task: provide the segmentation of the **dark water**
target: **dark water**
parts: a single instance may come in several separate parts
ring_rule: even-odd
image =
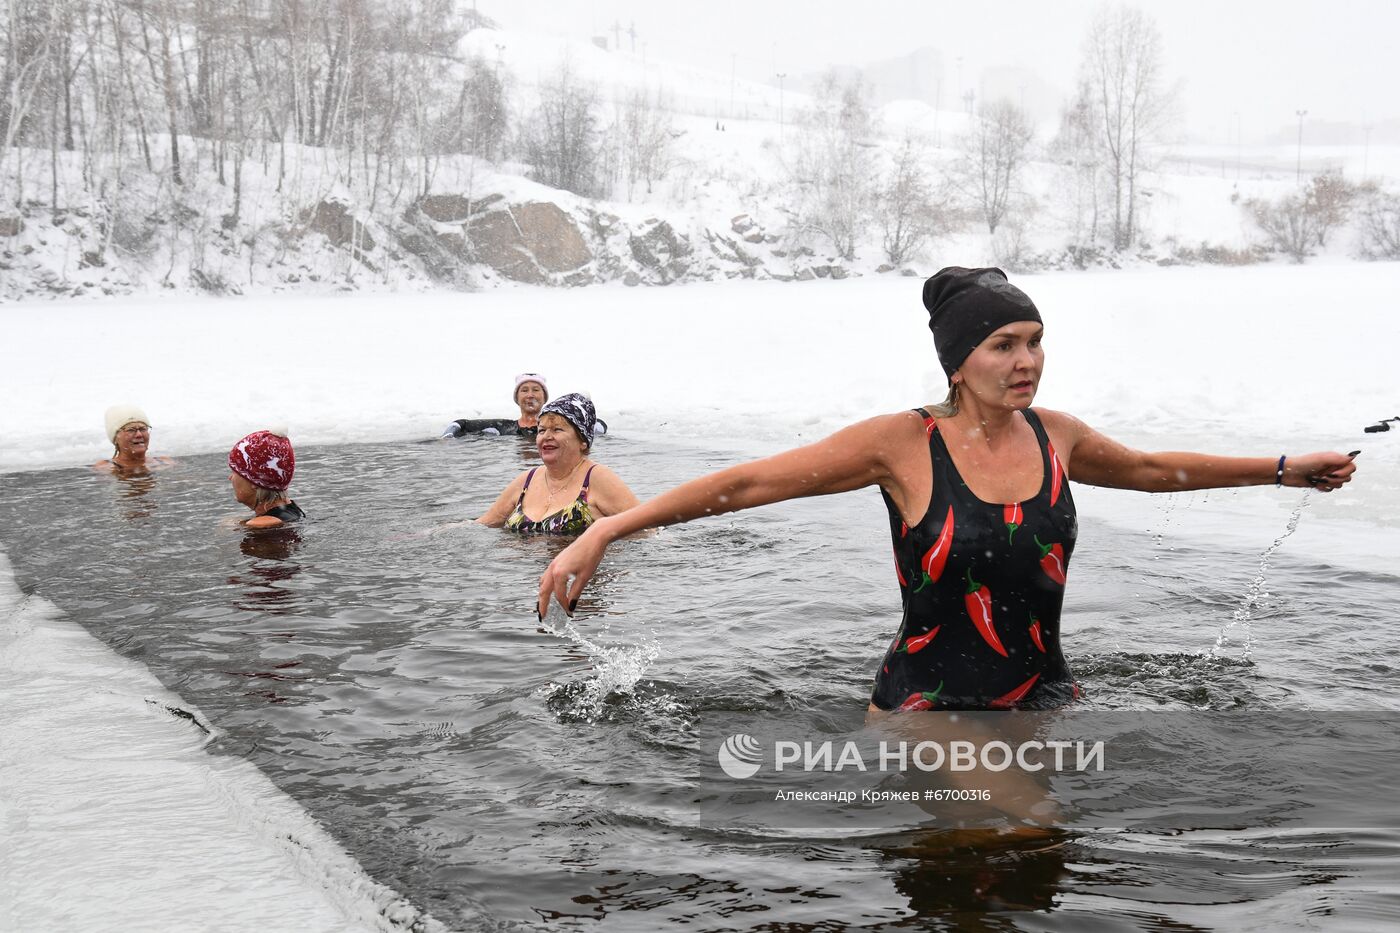
[[[535,580],[556,546],[473,526],[441,527],[479,513],[530,457],[514,438],[465,443],[309,448],[299,453],[297,495],[312,521],[262,536],[237,529],[221,457],[192,457],[150,479],[121,481],[80,470],[3,476],[0,537],[22,587],[37,591],[122,654],[139,659],[221,731],[211,750],[249,759],[316,817],[372,874],[454,928],[654,930],[672,921],[697,930],[839,930],[853,928],[1004,930],[1380,929],[1400,923],[1400,835],[1389,829],[1262,828],[1248,824],[1168,830],[1065,831],[1032,840],[907,827],[877,832],[785,831],[696,820],[676,793],[706,794],[701,736],[768,719],[821,735],[859,724],[876,665],[899,618],[880,497],[874,490],[694,524],[615,547],[571,624],[534,618]],[[1184,540],[1162,561],[1153,541],[1083,517],[1063,626],[1066,654],[1086,691],[1085,710],[1394,709],[1400,696],[1400,646],[1382,633],[1394,623],[1400,578],[1274,557],[1272,593],[1254,607],[1255,660],[1206,656],[1250,586],[1260,551],[1229,553]],[[597,453],[645,496],[738,456],[607,438]],[[1376,789],[1378,807],[1395,803],[1393,776]]]

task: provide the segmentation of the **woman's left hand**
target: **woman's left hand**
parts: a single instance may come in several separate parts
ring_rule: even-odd
[[[1285,462],[1283,484],[1287,486],[1313,488],[1323,492],[1330,492],[1350,481],[1356,469],[1353,456],[1336,452],[1320,452],[1297,456],[1288,456]]]

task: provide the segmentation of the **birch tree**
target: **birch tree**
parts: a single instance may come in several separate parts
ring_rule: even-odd
[[[961,154],[958,173],[964,188],[976,204],[990,233],[995,233],[998,226],[1006,216],[1020,190],[1020,178],[1027,160],[1033,131],[1030,119],[1022,109],[1004,98],[986,106],[961,141]]]
[[[1136,242],[1139,230],[1142,177],[1154,147],[1160,141],[1168,115],[1170,98],[1162,83],[1162,43],[1155,22],[1139,9],[1121,5],[1103,7],[1093,20],[1085,43],[1081,74],[1093,108],[1097,132],[1102,143],[1109,204],[1112,215],[1112,246],[1119,250],[1128,249]]]

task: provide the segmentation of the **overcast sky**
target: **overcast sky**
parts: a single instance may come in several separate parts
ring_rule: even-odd
[[[1072,88],[1085,30],[1100,0],[800,0],[707,0],[697,3],[663,3],[647,0],[478,0],[481,11],[507,27],[582,38],[634,24],[649,56],[684,61],[728,73],[733,58],[739,76],[768,81],[777,70],[791,74],[818,71],[828,64],[860,65],[904,55],[926,45],[941,51],[947,64],[946,81],[974,87],[980,68],[1019,64],[1065,94]],[[1162,34],[1168,79],[1179,84],[1183,128],[1196,137],[1226,142],[1238,111],[1246,141],[1296,124],[1295,110],[1307,109],[1311,119],[1358,123],[1400,118],[1400,4],[1383,0],[1340,0],[1328,3],[1285,0],[1174,0],[1138,5],[1155,19]]]

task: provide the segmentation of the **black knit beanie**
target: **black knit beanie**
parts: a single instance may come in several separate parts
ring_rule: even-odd
[[[977,345],[1003,325],[1020,321],[1042,322],[1039,312],[1026,294],[1008,282],[1004,272],[996,268],[978,268],[946,267],[925,281],[923,288],[923,302],[930,315],[929,325],[940,362],[949,380]]]

